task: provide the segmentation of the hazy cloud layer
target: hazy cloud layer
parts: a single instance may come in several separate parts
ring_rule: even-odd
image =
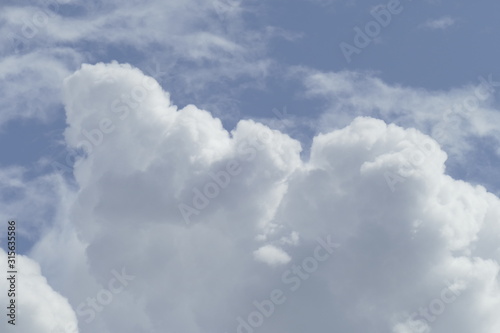
[[[249,28],[242,15],[259,15],[259,8],[253,4],[240,1],[216,0],[212,1],[190,0],[164,2],[157,0],[121,2],[117,1],[89,1],[82,3],[75,1],[50,0],[29,5],[12,2],[4,5],[0,14],[0,82],[4,88],[0,92],[2,112],[0,116],[0,125],[17,118],[36,118],[48,121],[59,117],[61,81],[83,63],[94,63],[101,59],[120,59],[131,56],[144,71],[167,84],[180,98],[204,96],[204,102],[218,108],[227,104],[231,94],[212,95],[210,101],[207,94],[210,84],[229,88],[231,83],[241,78],[250,78],[257,83],[266,76],[273,62],[265,54],[267,42],[274,37],[287,38],[285,30],[266,27],[259,29]]]

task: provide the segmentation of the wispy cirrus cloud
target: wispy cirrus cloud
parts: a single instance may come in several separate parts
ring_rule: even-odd
[[[149,0],[143,3],[110,1],[105,3],[98,1],[82,3],[54,0],[28,6],[12,3],[3,7],[0,16],[0,82],[8,90],[0,92],[1,101],[9,106],[0,119],[0,125],[15,117],[53,117],[55,107],[39,94],[51,96],[54,102],[61,101],[57,95],[63,78],[76,69],[83,63],[94,63],[102,59],[128,58],[147,73],[148,68],[160,67],[160,71],[169,73],[164,77],[155,77],[181,100],[188,97],[195,101],[201,96],[214,98],[208,92],[213,85],[228,87],[227,91],[236,92],[237,88],[230,83],[242,79],[257,83],[268,75],[273,63],[266,55],[267,44],[270,39],[281,36],[288,38],[286,30],[269,27],[249,29],[245,16],[258,15],[260,9],[252,4],[234,0],[199,1],[167,1]],[[21,107],[13,110],[20,99],[38,105],[37,112]],[[25,80],[43,83],[43,93],[33,89],[35,84],[26,85]],[[26,91],[28,86],[34,91]]]

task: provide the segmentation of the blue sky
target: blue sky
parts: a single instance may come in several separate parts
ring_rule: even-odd
[[[48,294],[61,310],[60,320],[42,321],[34,311],[23,330],[55,333],[60,327],[77,322],[80,332],[156,332],[165,331],[208,332],[237,330],[239,312],[250,311],[253,294],[261,296],[284,281],[278,278],[290,263],[299,262],[313,251],[316,238],[331,233],[343,249],[337,260],[346,273],[332,273],[337,264],[319,268],[312,284],[261,327],[262,332],[293,332],[308,323],[319,332],[334,327],[353,332],[371,327],[377,332],[408,333],[420,323],[424,332],[495,332],[499,321],[459,320],[469,306],[482,319],[498,312],[498,236],[500,137],[500,66],[498,1],[399,0],[280,0],[274,1],[236,0],[106,1],[47,0],[5,1],[0,6],[0,181],[1,219],[19,219],[19,250],[43,292],[21,301],[35,309]],[[133,270],[150,269],[161,277],[170,269],[179,273],[163,285],[153,278],[141,278],[87,324],[81,300],[100,291],[121,266]],[[452,289],[466,294],[437,321],[411,316],[412,310],[435,299],[445,278],[455,281]],[[413,263],[420,268],[421,289],[414,290],[418,303],[403,298],[404,287],[387,288],[386,304],[378,280],[384,277],[386,264],[406,283],[416,283],[408,274]],[[194,203],[208,181],[226,172],[230,180],[217,192],[205,209],[181,210],[182,203]],[[140,315],[129,323],[116,319],[130,314],[127,309],[143,296]],[[264,134],[271,139],[247,156],[242,146]],[[472,273],[478,270],[497,282],[490,290],[478,287],[483,281]],[[84,131],[101,135],[91,152],[83,150],[81,142],[91,141]],[[115,108],[127,98],[131,116],[117,117]],[[492,306],[482,310],[477,300],[494,291]],[[244,176],[231,175],[229,161],[238,161]],[[136,237],[143,247],[134,254],[126,244]],[[187,245],[196,242],[215,247],[206,253]],[[226,265],[236,265],[238,283],[230,279]],[[203,262],[220,268],[216,274],[203,271]],[[309,302],[322,304],[324,311],[309,312]],[[373,267],[366,250],[379,254]],[[373,281],[358,278],[375,269]],[[157,299],[158,295],[171,295],[173,304]],[[111,121],[109,135],[101,126],[104,119]],[[220,306],[220,311],[204,308],[211,302]],[[365,303],[352,301],[360,290]],[[196,285],[196,296],[182,280]],[[134,224],[133,217],[144,216],[143,224]],[[347,320],[341,306],[355,314]],[[222,287],[220,299],[209,293]],[[357,51],[346,56],[346,44]],[[199,273],[205,283],[190,278]],[[5,250],[5,236],[1,233],[0,244]],[[151,76],[158,85],[144,83]],[[155,237],[165,234],[170,243]]]

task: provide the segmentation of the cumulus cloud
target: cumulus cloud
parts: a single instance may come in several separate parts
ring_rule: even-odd
[[[329,72],[321,72],[303,68],[296,68],[291,71],[303,81],[306,97],[323,101],[326,107],[318,123],[320,132],[346,126],[357,116],[372,116],[406,127],[413,127],[433,137],[450,156],[450,161],[454,166],[461,165],[474,166],[481,155],[480,151],[487,151],[487,155],[496,159],[497,151],[496,147],[500,139],[498,105],[495,100],[500,82],[491,74],[480,75],[475,82],[460,87],[436,91],[385,82],[373,73],[351,71]],[[489,183],[493,190],[500,188],[500,184],[487,181],[494,178],[495,171],[485,166],[475,169],[474,181],[481,183]],[[483,144],[479,151],[477,143],[480,139]]]
[[[85,65],[65,81],[64,96],[68,126],[64,135],[68,146],[82,150],[73,171],[79,189],[70,202],[66,202],[63,228],[74,228],[77,236],[70,241],[57,230],[49,238],[61,247],[66,243],[80,243],[69,248],[53,272],[55,276],[74,255],[86,277],[77,288],[61,288],[78,316],[81,332],[246,332],[361,331],[402,333],[414,330],[495,333],[499,328],[500,294],[498,276],[500,257],[500,200],[482,187],[451,179],[445,172],[446,155],[435,140],[415,129],[407,129],[369,117],[360,117],[314,137],[309,158],[300,158],[301,144],[287,135],[250,120],[243,120],[230,132],[215,117],[191,104],[179,110],[155,81],[129,65],[111,64]],[[89,320],[85,298],[107,293],[115,272],[123,270],[133,278]],[[50,262],[50,242],[43,239],[31,255],[41,262]],[[54,286],[58,288],[63,283],[55,277]],[[116,80],[100,80],[105,75]],[[339,84],[341,89],[355,88]],[[384,99],[380,105],[392,103]]]
[[[4,332],[17,332],[26,333],[35,332],[48,333],[65,332],[78,333],[77,317],[66,298],[57,293],[48,283],[46,279],[41,273],[39,265],[34,260],[22,255],[17,255],[16,260],[18,271],[16,275],[16,279],[12,280],[16,285],[17,292],[15,305],[16,309],[17,317],[15,321],[15,326],[10,325],[5,318],[11,319],[4,314],[0,326]],[[0,281],[0,288],[4,291],[0,295],[0,300],[2,304],[3,312],[7,312],[4,307],[10,302],[6,291],[10,289],[11,282],[4,277]],[[0,249],[0,259],[2,263],[7,263],[7,253],[2,249]],[[11,276],[7,273],[7,277]]]

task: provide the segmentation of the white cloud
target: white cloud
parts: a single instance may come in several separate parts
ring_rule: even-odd
[[[256,260],[269,264],[271,266],[281,265],[289,263],[291,259],[288,254],[281,249],[272,245],[266,245],[253,252]]]
[[[215,100],[221,100],[239,92],[230,82],[242,78],[250,79],[253,85],[266,76],[274,63],[265,56],[268,40],[287,33],[276,29],[265,28],[260,30],[248,29],[243,15],[257,15],[259,11],[250,4],[239,1],[220,0],[208,1],[195,0],[169,1],[150,0],[145,2],[89,1],[84,3],[53,0],[30,6],[12,4],[3,8],[0,14],[0,66],[0,81],[6,90],[1,97],[7,111],[0,118],[0,125],[15,117],[33,117],[52,120],[57,113],[61,79],[79,67],[82,62],[93,62],[102,58],[113,58],[125,49],[134,54],[131,58],[143,70],[159,68],[160,74],[166,73],[169,77],[155,77],[181,98],[188,96],[192,99],[213,94],[212,85],[227,85],[229,92]],[[30,106],[20,105],[19,101],[28,101]]]
[[[61,98],[60,93],[62,86],[62,80],[70,74],[64,62],[56,58],[60,56],[67,57],[72,57],[72,52],[65,50],[53,50],[48,52],[40,51],[20,56],[9,56],[0,60],[0,82],[3,82],[3,88],[0,94],[0,106],[3,111],[0,115],[0,125],[8,122],[9,120],[21,118],[34,118],[46,122],[53,119],[61,108]]]
[[[295,75],[302,77],[306,91],[305,95],[312,98],[320,98],[327,101],[327,109],[321,121],[323,131],[347,125],[355,116],[375,116],[406,127],[414,127],[432,136],[454,157],[461,157],[473,148],[470,142],[471,138],[489,137],[499,143],[500,137],[500,131],[497,125],[500,120],[498,111],[494,103],[494,98],[500,84],[492,75],[481,76],[475,84],[471,84],[445,91],[434,91],[386,83],[372,73],[367,73],[347,71],[325,73],[297,67],[294,71]]]
[[[430,19],[428,20],[424,23],[419,26],[423,28],[434,30],[444,30],[452,26],[456,23],[455,19],[449,16],[443,16],[443,17],[436,19]]]
[[[26,333],[37,332],[46,333],[65,332],[78,333],[76,313],[72,310],[67,300],[51,288],[46,279],[41,273],[39,265],[31,259],[22,255],[16,255],[16,261],[18,272],[15,276],[16,286],[16,293],[15,298],[7,298],[7,292],[11,287],[10,282],[4,276],[0,281],[0,287],[3,292],[0,295],[0,300],[2,304],[3,317],[0,326],[3,332],[14,332]],[[11,320],[12,318],[6,316],[7,311],[5,308],[11,299],[15,299],[16,313],[15,326],[8,323],[7,319]],[[2,263],[7,263],[7,253],[2,249],[0,249],[0,259]],[[7,274],[8,277],[12,276]]]
[[[74,257],[80,263],[78,269],[86,272],[77,288],[61,288],[75,310],[85,298],[94,296],[109,282],[111,270],[123,268],[137,278],[89,323],[84,323],[80,312],[81,332],[238,332],[238,325],[257,325],[259,332],[293,332],[334,330],[406,333],[417,320],[437,331],[497,333],[499,328],[500,293],[498,279],[500,257],[499,238],[500,200],[482,187],[455,180],[444,173],[446,156],[434,140],[414,129],[406,129],[368,117],[359,117],[314,138],[309,161],[300,159],[300,144],[286,135],[249,120],[241,121],[230,134],[213,115],[192,105],[178,110],[161,87],[130,66],[116,64],[85,66],[65,81],[65,98],[68,126],[65,135],[68,146],[77,147],[86,140],[89,153],[75,165],[75,176],[79,189],[65,205],[63,230],[74,228],[81,246],[63,246],[76,242],[56,230],[33,251],[33,257],[43,264],[58,261],[59,265],[48,278],[57,287],[65,283],[57,276]],[[355,88],[371,97],[380,89],[387,89],[401,98],[415,96],[404,88],[387,86],[373,78],[354,81],[345,72],[336,81],[338,95],[363,110],[366,100],[348,95]],[[191,224],[186,224],[177,204],[184,203],[198,207]],[[383,96],[373,102],[387,113],[393,108],[392,100]],[[284,264],[272,268],[255,260],[256,253]],[[67,251],[62,258],[49,249],[53,243]],[[240,167],[240,172],[229,175],[227,164]],[[107,74],[117,79],[112,82],[98,79]],[[309,83],[333,78],[318,75]],[[430,318],[418,313],[420,307],[428,310]],[[391,190],[387,174],[396,179]],[[378,82],[377,90],[364,82]],[[204,204],[195,206],[195,195]],[[280,302],[270,303],[281,292]],[[316,246],[320,238],[326,247]]]

